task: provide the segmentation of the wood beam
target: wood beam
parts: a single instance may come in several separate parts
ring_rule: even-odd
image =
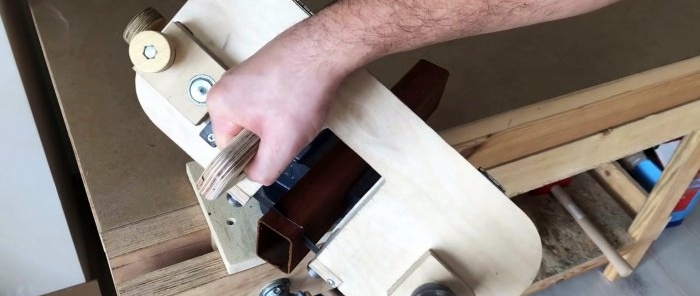
[[[646,117],[616,128],[609,129],[576,141],[550,149],[528,157],[488,170],[489,174],[503,186],[508,196],[513,196],[580,173],[658,144],[690,133],[700,128],[700,99],[679,107]]]
[[[114,281],[117,285],[122,282],[148,272],[169,266],[179,262],[205,254],[212,250],[209,240],[209,230],[197,203],[187,207],[160,215],[135,223],[129,224],[102,233],[101,236],[106,253],[109,259]]]
[[[637,89],[623,93],[571,110],[503,131],[493,135],[484,143],[479,146],[469,157],[471,163],[478,167],[490,168],[503,163],[514,160],[563,144],[591,135],[608,128],[616,127],[634,120],[696,100],[700,98],[700,72],[674,79],[659,82],[650,86]]]
[[[647,200],[647,192],[622,168],[618,162],[615,161],[610,163],[606,163],[592,170],[591,173],[596,179],[618,202],[631,216],[635,216],[641,209]]]
[[[603,130],[640,117],[632,114],[644,114],[638,110],[617,119],[614,118],[606,124],[594,123],[585,123],[580,114],[587,114],[596,118],[603,115],[591,114],[591,108],[599,108],[612,105],[617,107],[629,104],[640,104],[639,96],[655,101],[642,108],[654,110],[648,114],[656,113],[663,110],[665,103],[659,104],[668,98],[665,94],[678,91],[690,97],[700,98],[700,88],[684,88],[677,90],[670,89],[680,81],[696,75],[700,72],[700,57],[697,57],[630,76],[611,82],[497,115],[484,119],[445,130],[439,133],[445,140],[459,151],[468,156],[470,151],[481,146],[490,148],[477,153],[472,160],[475,165],[487,168],[493,163],[502,163],[515,159],[513,155],[527,155],[537,151],[532,147],[550,148],[564,142]],[[518,149],[514,154],[508,149],[503,156],[492,149],[506,146],[496,145],[494,141],[498,139],[527,150],[525,154]],[[530,146],[536,137],[547,141]],[[488,162],[481,162],[487,153],[493,159]],[[564,135],[552,136],[553,128]],[[607,113],[606,120],[620,115]],[[561,124],[561,127],[547,126],[551,123]],[[560,114],[575,114],[568,118]],[[521,140],[527,141],[528,145],[524,145]],[[513,136],[522,136],[522,138],[510,138]],[[532,129],[539,126],[542,130]]]
[[[625,258],[633,267],[637,266],[655,239],[656,240],[666,226],[673,209],[687,189],[692,180],[700,169],[700,131],[695,131],[684,138],[656,185],[650,194],[648,199],[629,228],[630,235],[638,244]],[[611,280],[616,279],[618,275],[611,266],[607,266],[604,275]]]
[[[123,296],[140,295],[245,295],[257,295],[264,285],[278,278],[287,277],[291,279],[296,287],[301,287],[315,294],[323,292],[329,289],[322,280],[309,278],[305,268],[298,268],[290,275],[284,274],[274,267],[268,264],[261,265],[243,273],[228,275],[218,252],[215,251],[156,271],[145,274],[117,286],[119,294]],[[305,266],[313,255],[307,257],[301,266]]]

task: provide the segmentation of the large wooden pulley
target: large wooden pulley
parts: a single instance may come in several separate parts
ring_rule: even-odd
[[[161,72],[168,69],[172,65],[175,56],[175,52],[174,48],[165,35],[159,32],[164,28],[166,21],[162,15],[154,9],[149,7],[132,18],[125,29],[123,35],[124,40],[129,44],[129,57],[134,66],[137,71],[151,73]]]

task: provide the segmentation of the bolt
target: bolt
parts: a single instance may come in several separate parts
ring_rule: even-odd
[[[144,47],[143,55],[149,60],[157,58],[156,57],[158,52],[154,45],[148,45]]]
[[[235,207],[240,207],[243,205],[238,202],[238,201],[234,199],[232,195],[228,194],[227,194],[226,198],[228,203],[232,206]]]
[[[327,284],[334,288],[336,287],[335,283],[332,279],[328,279],[327,282]]]
[[[307,264],[307,271],[308,275],[312,278],[321,278],[319,274],[309,266]]]

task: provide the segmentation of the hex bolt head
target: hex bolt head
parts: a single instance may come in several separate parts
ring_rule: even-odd
[[[143,54],[148,60],[155,59],[158,53],[158,52],[155,46],[153,45],[148,45],[144,47]]]

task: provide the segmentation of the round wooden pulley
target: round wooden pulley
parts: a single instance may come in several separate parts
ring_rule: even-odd
[[[125,28],[122,36],[124,40],[128,43],[130,43],[133,37],[139,33],[145,31],[160,31],[164,28],[167,23],[166,19],[156,10],[152,7],[148,7],[133,17],[129,22]]]
[[[168,41],[167,37],[159,32],[153,31],[144,31],[134,35],[129,44],[129,56],[136,70],[141,72],[154,73],[163,71],[169,68],[174,61],[175,53],[172,43]]]

